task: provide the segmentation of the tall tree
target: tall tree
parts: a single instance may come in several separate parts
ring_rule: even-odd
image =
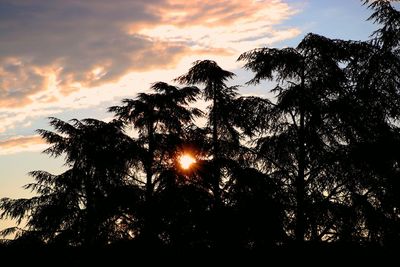
[[[176,156],[176,152],[182,144],[182,134],[183,136],[186,128],[192,124],[194,118],[203,115],[199,109],[188,107],[188,104],[195,101],[200,89],[194,87],[188,87],[180,88],[161,82],[156,82],[150,88],[156,92],[152,93],[139,93],[136,99],[125,99],[122,101],[123,105],[109,108],[109,112],[114,112],[119,120],[123,122],[127,125],[131,125],[138,131],[139,135],[138,141],[141,145],[143,152],[142,165],[146,176],[145,181],[145,208],[143,234],[144,239],[150,242],[155,239],[154,221],[152,209],[154,189],[159,181],[158,177],[163,168],[163,164],[174,161]]]
[[[213,200],[213,206],[210,219],[210,245],[214,247],[225,248],[229,247],[252,248],[264,246],[276,242],[281,237],[280,224],[271,223],[271,232],[266,231],[258,237],[255,233],[260,229],[260,216],[267,216],[270,222],[275,222],[281,218],[281,210],[277,204],[275,209],[270,209],[275,203],[275,194],[269,194],[275,189],[269,177],[251,167],[250,152],[242,143],[246,141],[243,134],[247,129],[242,122],[251,118],[247,116],[249,107],[242,104],[242,100],[237,92],[237,86],[228,86],[227,82],[234,77],[233,73],[222,69],[216,62],[209,60],[195,61],[188,72],[175,80],[180,83],[190,85],[203,85],[203,99],[209,103],[208,122],[206,128],[211,149],[208,155],[208,165],[210,171],[201,173],[201,178],[209,182]],[[255,203],[250,201],[258,197],[262,202],[256,207]],[[253,178],[253,183],[245,181]],[[262,188],[254,188],[257,183]],[[251,209],[245,205],[254,205]],[[250,176],[255,177],[246,177],[246,173]],[[245,216],[248,220],[242,220]],[[261,196],[264,192],[266,196]]]
[[[272,92],[276,93],[277,99],[275,103],[262,100],[257,100],[260,104],[253,106],[262,110],[255,110],[262,113],[265,117],[258,126],[266,135],[258,140],[258,150],[261,156],[274,173],[279,175],[286,187],[289,195],[294,195],[293,201],[295,222],[294,233],[295,239],[301,243],[306,237],[306,233],[309,228],[307,221],[311,216],[307,208],[313,202],[308,197],[314,192],[322,195],[323,188],[319,187],[321,176],[329,175],[332,162],[328,165],[330,150],[334,138],[332,126],[328,117],[328,107],[331,98],[335,98],[346,84],[346,76],[339,64],[349,56],[346,49],[345,42],[338,40],[333,40],[314,34],[308,34],[296,48],[286,48],[282,49],[266,48],[256,49],[241,55],[238,60],[246,61],[245,68],[255,72],[255,77],[249,82],[256,84],[263,80],[276,80],[279,84]]]
[[[369,19],[380,26],[372,36],[371,40],[357,44],[357,49],[352,49],[352,59],[346,66],[346,73],[351,83],[340,99],[336,102],[335,107],[337,117],[336,122],[348,144],[349,162],[353,162],[352,171],[353,181],[348,188],[349,194],[353,200],[351,206],[358,211],[359,216],[357,226],[361,234],[355,235],[360,240],[371,242],[387,243],[391,240],[399,239],[399,233],[398,206],[399,202],[396,196],[399,189],[397,164],[399,164],[399,159],[396,152],[399,144],[400,93],[400,12],[393,7],[390,1],[381,0],[377,1],[364,1],[373,12]],[[353,178],[357,174],[357,179]]]
[[[0,201],[1,217],[9,217],[21,223],[23,219],[27,219],[26,229],[23,231],[23,235],[32,235],[46,242],[52,243],[57,242],[64,244],[91,246],[97,244],[105,244],[115,239],[123,217],[125,200],[121,194],[129,184],[127,176],[131,162],[135,160],[137,149],[131,139],[122,132],[121,124],[115,121],[107,123],[92,119],[87,119],[82,121],[74,120],[70,123],[52,117],[49,124],[57,131],[38,130],[39,134],[51,145],[45,152],[55,157],[64,156],[68,170],[57,176],[44,171],[35,171],[30,173],[36,181],[24,187],[39,194],[29,199],[18,199],[14,200],[5,198]],[[125,197],[134,198],[138,191],[130,187],[129,194]],[[4,232],[7,234],[18,228],[13,228]]]
[[[216,206],[221,206],[221,162],[224,157],[228,158],[231,153],[232,144],[238,147],[240,135],[234,127],[232,110],[234,110],[234,101],[237,95],[237,88],[227,86],[226,82],[230,79],[234,77],[234,73],[222,69],[215,61],[207,60],[193,62],[192,66],[187,73],[175,79],[180,83],[188,85],[204,85],[202,92],[205,101],[211,101],[209,108],[208,123],[211,133],[211,138],[212,150],[211,152],[214,168],[212,180],[212,189]]]

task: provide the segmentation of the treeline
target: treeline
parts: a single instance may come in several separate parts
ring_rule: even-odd
[[[276,81],[272,99],[240,96],[237,86],[227,86],[234,74],[219,67],[216,62],[208,60],[195,62],[188,72],[173,81],[181,87],[159,82],[153,83],[151,93],[140,93],[133,99],[124,99],[120,106],[109,107],[115,118],[109,122],[91,119],[64,121],[54,118],[49,119],[54,131],[41,130],[37,132],[51,145],[45,152],[54,157],[65,157],[66,171],[57,176],[41,170],[30,172],[35,182],[24,187],[37,193],[30,199],[0,199],[1,218],[14,218],[19,223],[26,221],[26,227],[13,227],[2,231],[3,237],[14,233],[17,238],[7,244],[44,244],[65,247],[88,247],[130,243],[140,246],[203,249],[233,248],[250,250],[291,245],[313,244],[320,247],[326,244],[348,244],[360,246],[394,246],[400,243],[400,14],[388,0],[366,1],[373,13],[370,19],[380,26],[368,41],[333,40],[316,34],[308,34],[296,48],[260,48],[242,54],[238,60],[244,63],[244,68],[255,73],[249,84],[257,84],[265,80]],[[191,154],[197,161],[185,170],[179,163],[179,156]],[[196,108],[196,102],[199,98],[209,104],[206,113]],[[203,128],[195,124],[200,117],[208,120]]]

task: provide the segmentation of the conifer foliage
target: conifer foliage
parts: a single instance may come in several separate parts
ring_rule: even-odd
[[[162,82],[153,83],[150,93],[140,93],[132,99],[124,99],[120,105],[108,108],[115,118],[109,122],[91,119],[64,121],[50,117],[50,130],[37,130],[50,147],[44,151],[52,157],[65,157],[66,171],[56,175],[43,171],[31,171],[34,182],[24,187],[36,193],[34,197],[27,199],[0,199],[0,219],[14,218],[20,226],[5,229],[0,234],[5,237],[15,233],[15,242],[74,247],[94,247],[127,242],[148,248],[154,247],[215,249],[228,248],[253,250],[281,246],[313,244],[348,244],[360,246],[396,246],[400,241],[400,12],[387,0],[367,1],[363,2],[374,12],[369,19],[379,27],[367,41],[338,40],[310,33],[295,47],[281,49],[265,47],[243,53],[238,59],[254,76],[247,84],[257,85],[265,80],[275,83],[270,99],[253,96],[241,96],[237,86],[230,85],[235,74],[222,68],[213,60],[196,61],[188,71],[174,80],[180,87]],[[179,165],[179,158],[186,154],[192,155],[194,163],[188,169]],[[198,109],[197,100],[208,103],[207,111]],[[207,121],[200,127],[198,120]]]

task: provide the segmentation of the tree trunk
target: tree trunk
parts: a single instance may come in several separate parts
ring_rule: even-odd
[[[305,163],[306,159],[305,144],[305,113],[303,99],[300,99],[299,107],[300,111],[300,115],[299,136],[298,141],[299,141],[298,164],[298,174],[296,178],[295,184],[296,190],[296,201],[297,205],[296,212],[296,219],[295,238],[298,243],[302,243],[304,241],[305,233],[305,209],[304,205],[305,189]],[[304,77],[302,77],[301,88],[304,92]]]
[[[95,205],[94,196],[95,192],[90,180],[90,174],[87,173],[85,176],[84,184],[86,192],[86,225],[84,242],[86,247],[91,247],[95,245],[96,230],[95,213]]]
[[[217,96],[216,98],[216,94],[214,91],[213,102],[213,109],[214,109],[212,121],[212,127],[213,127],[212,131],[213,153],[213,158],[214,162],[213,167],[214,167],[213,174],[213,190],[215,205],[217,209],[221,204],[220,180],[220,174],[219,159],[220,161],[219,153],[220,155],[219,149],[218,134],[218,130],[217,115],[215,111],[218,105]]]
[[[154,227],[152,206],[153,196],[153,174],[154,154],[155,150],[154,145],[154,133],[153,124],[148,124],[148,156],[146,160],[146,164],[145,168],[146,174],[145,195],[144,214],[144,222],[143,237],[145,242],[150,245],[154,239],[155,231]]]
[[[222,220],[222,205],[220,183],[220,156],[218,134],[218,119],[217,114],[215,111],[218,107],[218,100],[216,96],[215,88],[214,87],[213,106],[214,111],[212,118],[212,134],[213,156],[213,161],[212,184],[212,190],[214,195],[213,220],[211,229],[214,243],[214,248],[220,248],[224,245],[223,238],[223,229],[224,231]]]

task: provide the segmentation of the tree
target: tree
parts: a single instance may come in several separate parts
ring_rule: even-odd
[[[37,194],[29,199],[0,199],[0,218],[16,218],[18,225],[26,218],[27,228],[14,227],[4,230],[0,235],[18,232],[18,242],[38,246],[43,244],[77,246],[105,245],[133,239],[146,249],[156,249],[158,245],[175,249],[264,249],[282,244],[304,245],[305,241],[319,245],[396,245],[400,240],[400,127],[400,12],[387,0],[364,0],[373,13],[370,19],[381,26],[366,42],[336,40],[313,34],[307,34],[297,47],[280,49],[270,48],[256,49],[242,54],[238,59],[245,61],[245,67],[256,74],[249,83],[258,84],[263,80],[276,80],[277,86],[271,91],[275,98],[240,97],[235,86],[229,87],[227,82],[235,76],[210,60],[196,61],[186,74],[175,80],[189,87],[180,88],[161,82],[153,83],[151,92],[138,94],[135,99],[125,99],[120,106],[110,107],[117,119],[109,122],[90,119],[65,122],[51,117],[50,123],[55,131],[39,130],[39,134],[52,146],[44,152],[56,157],[64,156],[67,170],[57,176],[41,170],[30,173],[36,181],[25,186]],[[200,93],[209,104],[206,127],[199,128],[194,119],[204,115],[199,109],[191,107]],[[197,161],[190,169],[183,169],[177,159],[184,152],[192,152]],[[131,125],[138,136],[130,137],[127,133]],[[200,91],[195,85],[204,87]]]
[[[364,1],[373,12],[369,19],[378,24],[380,28],[371,36],[371,40],[359,44],[356,49],[352,49],[352,59],[345,69],[351,84],[334,105],[337,117],[335,122],[341,130],[348,143],[348,161],[353,162],[352,171],[352,176],[357,175],[358,179],[350,184],[348,190],[353,199],[352,204],[353,208],[357,210],[359,215],[358,224],[359,231],[358,240],[387,244],[399,239],[399,224],[398,215],[399,201],[396,193],[399,189],[399,171],[396,166],[400,163],[397,153],[399,142],[399,118],[400,96],[399,92],[400,78],[400,12],[391,5],[391,1]]]
[[[257,150],[266,167],[283,182],[289,196],[294,196],[288,206],[295,206],[294,215],[288,208],[289,216],[295,216],[294,236],[298,242],[302,242],[306,236],[311,218],[311,206],[314,201],[310,196],[314,194],[322,195],[323,191],[330,187],[338,181],[333,181],[325,189],[323,180],[332,175],[332,165],[335,161],[332,156],[336,143],[334,131],[334,126],[329,118],[329,105],[332,99],[338,96],[347,83],[345,73],[339,64],[350,56],[346,48],[347,43],[340,40],[333,40],[314,34],[308,34],[296,48],[286,48],[282,49],[266,48],[256,49],[241,55],[238,60],[246,61],[245,68],[255,72],[255,76],[249,83],[257,84],[262,80],[276,80],[279,84],[272,92],[276,93],[277,99],[276,103],[260,99],[251,99],[252,103],[259,102],[254,107],[255,112],[263,114],[265,118],[260,118],[260,114],[256,114],[247,122],[260,123],[255,125],[263,135],[258,140]],[[286,231],[291,231],[291,225]]]
[[[223,157],[229,158],[229,154],[232,154],[232,144],[238,147],[240,135],[234,127],[231,111],[234,109],[234,102],[237,95],[237,87],[227,87],[226,82],[234,76],[234,73],[222,69],[215,61],[207,60],[193,62],[192,66],[187,73],[175,79],[178,83],[189,85],[204,85],[202,93],[205,101],[211,101],[211,105],[208,107],[209,111],[208,120],[208,126],[211,132],[211,138],[212,150],[211,152],[214,168],[212,180],[212,188],[216,207],[222,205],[221,198],[221,190],[220,186],[221,180],[221,162]]]
[[[197,173],[203,181],[210,181],[210,189],[213,195],[214,203],[210,220],[210,243],[212,247],[256,248],[278,241],[277,234],[280,238],[281,223],[272,223],[281,218],[281,211],[279,204],[272,208],[273,204],[277,204],[275,195],[271,193],[274,189],[272,182],[269,178],[251,167],[251,152],[241,144],[244,131],[248,130],[243,125],[243,121],[250,119],[248,111],[250,107],[242,105],[243,99],[239,97],[236,86],[228,86],[227,81],[234,77],[233,73],[222,69],[216,62],[209,60],[195,61],[188,72],[176,79],[179,83],[189,85],[204,85],[202,93],[204,100],[211,102],[208,108],[208,122],[206,128],[210,136],[209,141],[211,150],[209,151],[208,162],[202,166],[209,166],[210,171]],[[261,230],[261,218],[268,216],[271,228],[267,230],[262,235],[257,236],[256,232]],[[251,202],[251,198],[261,200],[262,203]],[[245,181],[252,178],[253,183]],[[256,189],[256,185],[263,185]],[[240,105],[242,109],[238,110]]]
[[[108,108],[110,112],[114,112],[119,120],[127,125],[132,125],[139,133],[138,141],[143,152],[141,160],[146,177],[145,182],[145,199],[143,235],[146,242],[152,242],[156,239],[154,226],[155,222],[153,210],[153,194],[159,180],[158,176],[165,166],[174,161],[176,156],[176,153],[183,144],[182,138],[185,132],[185,128],[193,124],[193,119],[202,115],[202,112],[196,108],[189,108],[188,104],[196,100],[199,90],[195,87],[188,87],[180,88],[161,82],[157,82],[152,85],[151,89],[155,91],[154,93],[139,93],[136,99],[125,99],[121,102],[125,105]]]
[[[73,120],[69,123],[51,117],[50,124],[57,131],[38,130],[39,134],[51,145],[45,152],[55,157],[64,156],[68,170],[57,176],[44,171],[34,171],[29,174],[36,180],[24,187],[39,194],[29,199],[18,199],[14,200],[6,198],[0,200],[1,218],[10,217],[20,223],[23,219],[27,218],[26,230],[22,231],[23,236],[35,236],[44,242],[68,245],[81,245],[92,246],[106,243],[119,238],[126,238],[128,233],[122,233],[124,213],[128,210],[125,204],[127,199],[134,200],[138,192],[128,179],[129,167],[135,159],[137,148],[130,138],[123,133],[120,122],[114,121],[107,123],[92,119],[81,120]],[[8,234],[18,228],[5,230],[4,234]]]

